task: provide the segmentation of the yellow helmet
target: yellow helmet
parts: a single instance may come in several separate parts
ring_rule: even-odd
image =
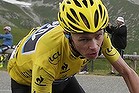
[[[60,7],[59,7],[60,9],[58,15],[58,19],[61,26],[65,31],[73,33],[83,33],[85,32],[94,33],[101,29],[105,28],[107,25],[109,20],[108,13],[106,8],[101,1],[102,0],[64,0],[62,1],[64,2],[60,3]]]

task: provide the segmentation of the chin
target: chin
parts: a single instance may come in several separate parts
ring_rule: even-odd
[[[87,56],[84,58],[89,59],[95,59],[99,56],[98,55],[96,56]]]
[[[93,57],[91,58],[87,58],[90,59],[96,59],[98,57]]]

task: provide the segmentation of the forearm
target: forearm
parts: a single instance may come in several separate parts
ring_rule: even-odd
[[[139,82],[139,78],[136,72],[126,64],[126,63],[121,57],[117,50],[113,47],[111,43],[108,35],[106,34],[108,33],[105,33],[104,40],[102,47],[102,51],[104,55],[118,72],[121,74],[125,81],[131,93],[139,93],[139,88],[138,90]]]
[[[137,74],[133,69],[129,67],[125,61],[120,57],[119,58],[116,62],[112,63],[112,64],[117,71],[121,74],[125,81],[128,87],[130,92],[133,93],[139,93],[139,88],[138,90],[139,82],[139,78]]]
[[[130,69],[128,73],[126,74],[124,74],[122,75],[131,93],[139,93],[139,87],[138,89],[139,83],[139,77],[138,76],[133,69]]]

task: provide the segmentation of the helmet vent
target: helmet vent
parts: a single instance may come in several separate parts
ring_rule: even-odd
[[[67,26],[67,25],[63,19],[63,23],[65,24],[64,29],[68,31],[72,30]]]
[[[63,12],[65,8],[65,5],[63,5],[62,10]]]
[[[74,26],[68,22],[69,25],[74,29],[80,31],[84,31]],[[72,31],[74,32],[73,29]],[[76,32],[76,31],[75,30],[75,32]]]
[[[70,9],[71,12],[75,18],[79,21],[78,17],[75,11],[73,10],[75,9]]]
[[[91,7],[94,3],[93,0],[90,0]]]
[[[71,2],[69,1],[67,1],[67,4],[71,4]]]
[[[76,6],[81,7],[82,7],[80,3],[76,0],[73,0],[76,5]]]
[[[68,27],[65,21],[62,19],[62,21],[66,26],[67,27]]]
[[[98,25],[99,14],[97,10],[96,9],[94,19],[95,29]]]
[[[70,16],[67,12],[67,18],[72,22],[76,24],[79,24]]]
[[[60,11],[58,15],[61,22],[64,22],[62,23],[66,26],[65,27],[67,27],[67,25],[63,19],[62,17],[61,19],[61,15]],[[67,29],[68,28],[66,28],[66,29]]]
[[[88,7],[87,2],[86,0],[81,1],[83,2],[86,7]]]
[[[61,17],[61,13],[59,12],[58,16],[59,16],[60,21],[62,21]]]
[[[89,30],[90,28],[90,26],[88,21],[86,17],[81,13],[79,13],[84,23],[87,27]]]
[[[102,27],[104,27],[106,25],[107,21],[107,20],[106,18],[105,22]]]
[[[104,13],[103,20],[104,20],[106,12],[104,9]]]
[[[64,27],[65,30],[70,31],[70,28],[66,27]]]
[[[100,4],[99,3],[99,8],[101,16],[102,19],[102,8]]]

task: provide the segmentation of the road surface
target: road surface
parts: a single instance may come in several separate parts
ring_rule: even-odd
[[[77,78],[79,82],[82,86],[85,89],[86,93],[131,93],[128,90],[128,89],[122,77],[120,76],[105,76],[89,75],[76,75]],[[0,93],[12,93],[10,89],[10,78],[6,71],[0,71]]]

